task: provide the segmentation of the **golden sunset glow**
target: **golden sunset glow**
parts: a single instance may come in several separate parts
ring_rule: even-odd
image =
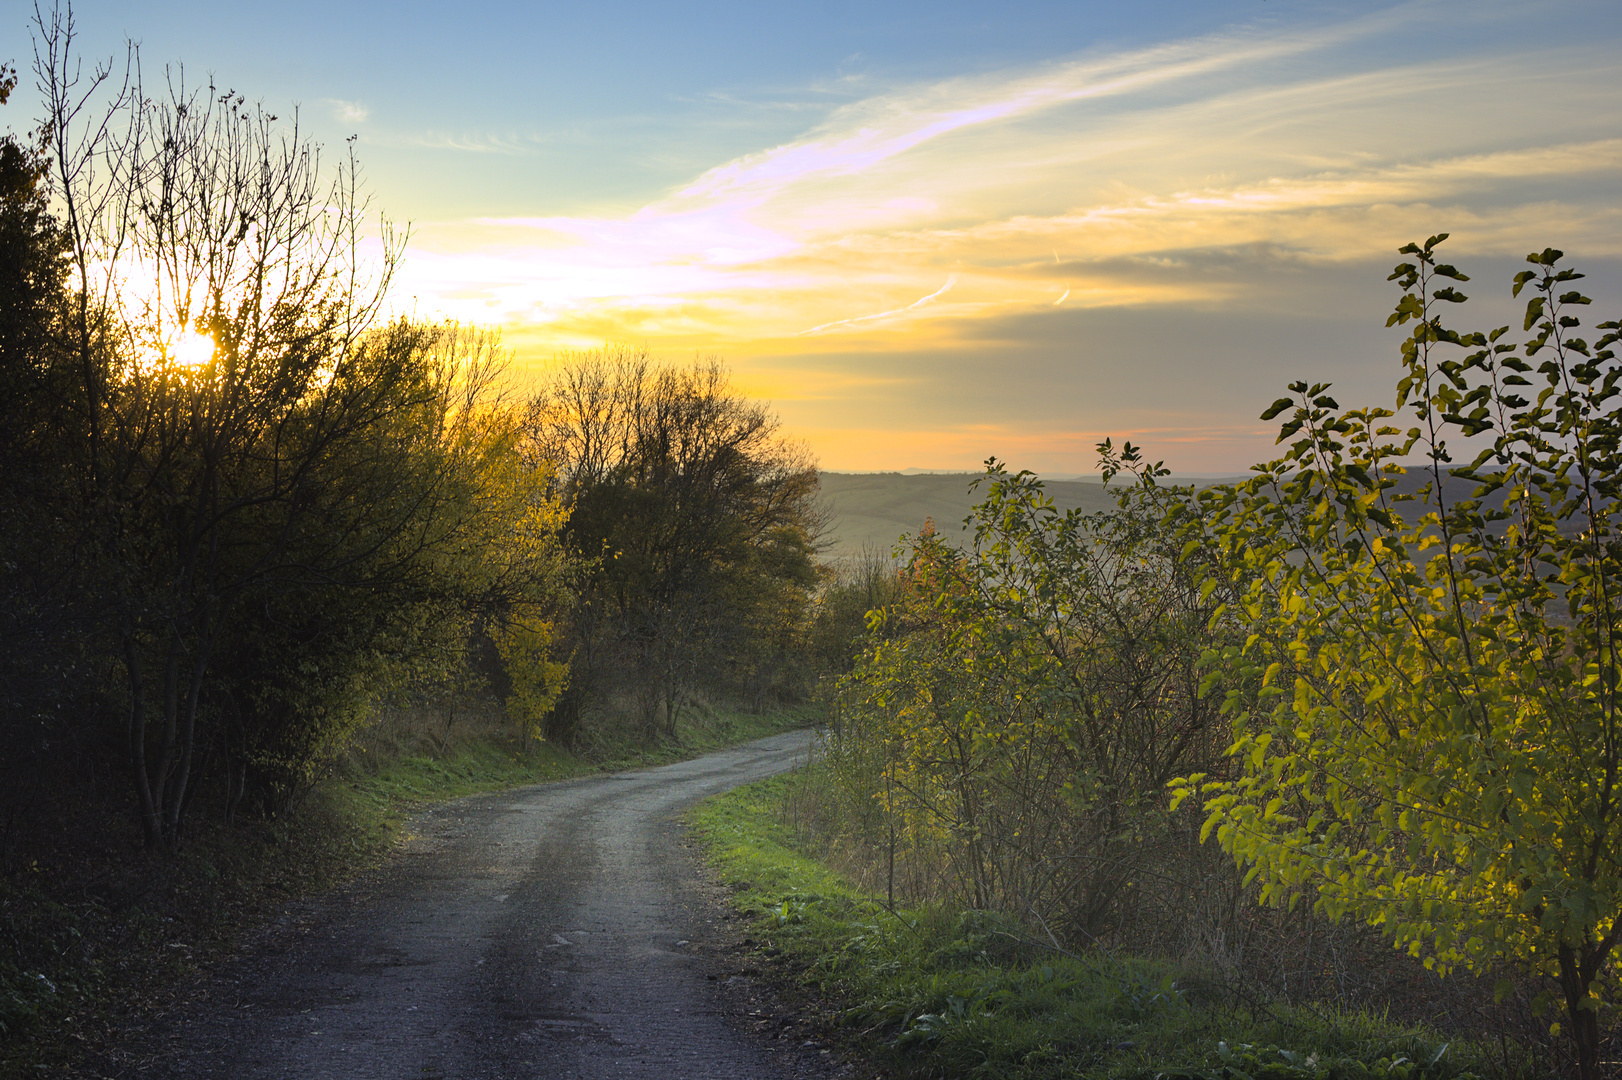
[[[1096,435],[1155,433],[1191,467],[1233,468],[1266,447],[1264,428],[1242,415],[1134,415],[1131,401],[1066,419],[1041,406],[1021,415],[948,416],[927,407],[931,393],[965,404],[983,396],[971,382],[933,385],[924,364],[894,365],[892,355],[980,355],[988,367],[1021,363],[1021,341],[1050,338],[1090,311],[1268,312],[1309,302],[1301,288],[1320,272],[1381,267],[1404,241],[1448,229],[1455,258],[1503,258],[1556,239],[1586,258],[1622,255],[1622,213],[1608,192],[1622,174],[1622,139],[1606,102],[1619,84],[1617,62],[1574,42],[1562,54],[1454,59],[1430,64],[1340,63],[1338,52],[1404,31],[1416,9],[1405,7],[1309,33],[1229,33],[1129,52],[895,89],[839,108],[801,139],[719,164],[668,195],[622,215],[492,218],[419,224],[399,284],[417,305],[463,321],[500,325],[527,370],[542,369],[557,352],[628,341],[673,359],[704,352],[729,361],[743,384],[773,400],[790,424],[832,468],[973,463],[993,452],[1084,466]],[[1557,93],[1581,123],[1551,123],[1538,104]],[[1579,65],[1603,77],[1558,87],[1555,72]],[[1072,351],[1076,365],[1100,362],[1081,339]],[[851,423],[850,403],[886,424]],[[1374,305],[1359,315],[1377,329],[1386,312]],[[1199,382],[1196,369],[1176,367],[1166,378]],[[1256,264],[1282,279],[1259,289]],[[1275,387],[1263,381],[1250,396],[1261,401]]]

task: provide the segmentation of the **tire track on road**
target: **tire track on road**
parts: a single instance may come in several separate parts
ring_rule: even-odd
[[[715,978],[719,961],[704,944],[718,915],[696,886],[696,862],[680,841],[680,813],[703,797],[785,770],[804,758],[812,736],[804,731],[778,735],[688,761],[643,771],[541,785],[439,805],[411,819],[406,844],[386,865],[339,892],[290,911],[301,931],[268,935],[258,948],[210,973],[194,1001],[151,1026],[121,1063],[102,1062],[96,1076],[304,1080],[511,1080],[539,1077],[579,1080],[748,1080],[819,1074],[817,1064],[773,1050],[729,1024]]]

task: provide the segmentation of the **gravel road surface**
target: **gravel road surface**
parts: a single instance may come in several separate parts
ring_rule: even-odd
[[[728,992],[725,920],[705,890],[694,853],[682,845],[679,814],[702,797],[785,770],[804,757],[811,736],[795,731],[670,766],[539,786],[443,804],[412,819],[407,842],[385,867],[337,894],[303,905],[249,954],[212,972],[194,1000],[154,1027],[112,1070],[123,1077],[431,1080],[502,1080],[506,1078],[766,1078],[816,1074],[816,1049],[780,1048],[743,1032]]]

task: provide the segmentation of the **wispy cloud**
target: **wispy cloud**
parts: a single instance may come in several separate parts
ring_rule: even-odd
[[[1114,57],[1055,65],[1038,73],[957,79],[873,98],[840,108],[812,134],[796,142],[747,156],[710,170],[666,203],[676,207],[687,201],[757,202],[816,177],[846,177],[860,174],[932,141],[976,127],[1014,123],[1058,107],[1091,99],[1106,99],[1149,90],[1154,87],[1299,53],[1322,44],[1320,37],[1303,35],[1277,40],[1224,37],[1145,50]]]
[[[326,107],[333,119],[345,124],[366,122],[370,115],[370,108],[362,102],[328,98],[323,100],[322,104]]]
[[[660,199],[622,216],[486,219],[423,225],[401,280],[421,304],[468,320],[503,323],[543,350],[629,338],[673,349],[725,348],[735,356],[789,356],[809,347],[868,352],[973,343],[980,323],[1072,318],[1078,310],[1169,305],[1221,308],[1261,302],[1238,253],[1265,252],[1266,265],[1310,268],[1383,256],[1411,237],[1451,228],[1455,252],[1509,253],[1554,240],[1599,255],[1622,256],[1622,125],[1613,104],[1622,87],[1622,63],[1602,41],[1555,50],[1391,63],[1370,62],[1384,36],[1401,35],[1430,8],[1418,3],[1329,27],[1282,34],[1251,30],[1018,70],[902,87],[839,106],[800,138],[716,165]],[[525,140],[421,135],[422,144],[492,153],[531,153]]]
[[[918,310],[936,300],[950,290],[956,282],[956,275],[951,275],[939,289],[901,308],[822,324],[799,332],[799,336],[813,335],[831,330],[890,318]]]
[[[526,157],[534,156],[540,151],[543,140],[524,135],[481,132],[416,131],[412,132],[387,132],[371,134],[368,141],[376,145],[419,150]]]

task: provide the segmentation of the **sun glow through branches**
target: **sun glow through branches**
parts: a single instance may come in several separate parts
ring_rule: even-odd
[[[216,344],[212,337],[195,333],[188,329],[182,329],[175,334],[166,345],[164,351],[167,358],[171,363],[184,367],[197,368],[206,366],[212,362],[216,349]]]

